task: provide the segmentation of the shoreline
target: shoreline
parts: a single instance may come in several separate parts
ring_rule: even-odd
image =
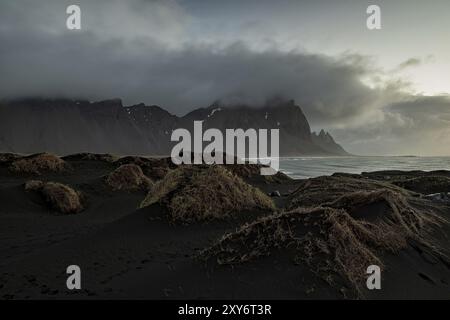
[[[83,154],[57,158],[48,156],[43,160],[61,165],[62,171],[42,170],[38,173],[11,172],[12,163],[20,158],[3,159],[0,164],[0,226],[3,239],[0,243],[0,299],[309,299],[447,299],[450,286],[450,261],[434,247],[449,252],[450,239],[442,235],[450,234],[450,200],[440,196],[441,192],[450,192],[450,171],[421,172],[392,171],[370,172],[359,175],[341,173],[309,179],[291,179],[281,173],[271,177],[260,176],[258,165],[176,167],[170,164],[170,159],[133,157],[118,158],[104,155]],[[39,191],[25,190],[24,184],[32,180],[60,183],[80,193],[82,210],[76,213],[66,214],[57,211]],[[364,288],[366,263],[382,265],[382,290],[371,291]],[[317,251],[319,247],[303,247],[306,242],[298,242],[299,253],[292,252],[290,242],[299,240],[318,239],[327,247],[328,257],[315,253],[310,260],[302,260],[308,250]],[[82,290],[70,291],[65,286],[67,265],[80,265],[82,277]],[[359,237],[368,225],[386,231],[380,234],[369,233],[370,240]],[[117,170],[122,167],[138,168],[136,179],[128,179],[134,171],[126,171],[122,179]],[[337,259],[344,265],[331,263],[325,273],[316,273],[317,267]],[[133,188],[116,190],[111,186],[126,186],[125,181]],[[346,230],[343,234],[336,233],[337,222]],[[277,234],[275,226],[285,233],[282,238],[272,237]],[[320,231],[309,224],[310,218],[320,227]],[[261,244],[252,248],[255,239]],[[334,279],[332,283],[325,281],[329,276]],[[168,185],[173,189],[156,189]],[[352,257],[353,249],[360,254]],[[369,257],[362,252],[372,252]],[[361,261],[356,266],[351,261]]]

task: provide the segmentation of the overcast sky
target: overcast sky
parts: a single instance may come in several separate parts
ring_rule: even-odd
[[[0,8],[0,99],[24,96],[61,96],[94,100],[121,97],[126,104],[140,103],[157,104],[175,114],[181,115],[197,107],[205,107],[219,99],[230,104],[241,102],[257,106],[276,94],[295,100],[303,109],[314,129],[326,128],[350,152],[358,154],[391,154],[450,155],[450,0],[393,0],[385,1],[346,0],[284,1],[252,0],[205,1],[185,0],[174,1],[130,0],[63,1],[59,0],[1,0]],[[79,4],[82,12],[82,30],[66,30],[66,7],[71,4]],[[369,4],[379,4],[382,11],[382,29],[371,31],[366,28],[366,9]]]

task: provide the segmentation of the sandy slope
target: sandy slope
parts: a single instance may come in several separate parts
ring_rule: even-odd
[[[138,299],[209,298],[340,299],[344,298],[337,288],[329,285],[313,273],[307,266],[292,263],[287,250],[275,250],[271,255],[233,267],[210,265],[195,259],[201,250],[214,244],[223,234],[234,231],[245,222],[250,222],[268,212],[242,212],[238,218],[185,225],[175,225],[168,222],[164,208],[158,204],[142,209],[136,209],[145,196],[145,191],[127,192],[114,192],[106,187],[102,178],[117,166],[113,163],[98,161],[81,161],[71,160],[72,171],[39,176],[11,174],[6,164],[0,165],[0,299],[65,299],[92,298],[97,299],[134,298]],[[386,254],[383,258],[388,269],[383,273],[382,290],[365,292],[365,298],[421,298],[448,299],[450,290],[450,265],[430,255],[421,245],[413,243],[397,254]],[[88,205],[86,210],[76,215],[60,215],[51,210],[39,196],[25,192],[22,185],[31,178],[62,182],[80,190],[87,196]],[[289,202],[289,194],[305,182],[292,180],[283,184],[267,184],[257,177],[246,179],[266,192],[278,190],[285,196],[275,199],[280,208]],[[80,265],[82,272],[82,291],[70,291],[66,289],[66,267],[72,264]],[[434,231],[442,248],[450,248],[450,229],[447,224]],[[450,210],[443,205],[438,214],[450,218]]]

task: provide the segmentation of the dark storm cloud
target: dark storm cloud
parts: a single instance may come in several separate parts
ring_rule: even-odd
[[[401,63],[394,71],[401,71],[410,67],[412,67],[420,65],[422,62],[423,61],[419,58],[411,58]]]
[[[325,121],[342,121],[362,115],[365,111],[364,106],[370,108],[378,98],[378,93],[364,85],[359,78],[368,72],[363,59],[354,57],[333,58],[328,56],[293,52],[288,53],[271,50],[260,52],[251,51],[245,44],[237,43],[220,49],[212,45],[186,45],[176,48],[171,48],[153,39],[99,39],[97,35],[90,33],[35,33],[31,30],[19,33],[1,32],[0,65],[5,77],[0,87],[0,96],[7,97],[34,95],[80,97],[92,99],[105,99],[118,96],[129,104],[141,102],[158,104],[175,113],[185,113],[195,107],[203,107],[218,99],[228,103],[247,103],[251,105],[259,105],[272,96],[279,95],[294,99],[303,106],[309,117],[318,123]]]
[[[369,145],[373,154],[390,154],[395,155],[404,154],[427,155],[449,155],[450,135],[450,96],[416,96],[404,95],[404,101],[391,104],[382,108],[374,114],[373,121],[367,122],[362,125],[351,128],[337,129],[335,132],[336,136],[343,141],[347,141],[347,147],[357,150],[363,149],[365,145]]]
[[[414,154],[415,142],[409,138],[420,132],[433,137],[433,150],[439,149],[439,144],[449,140],[444,136],[450,103],[447,98],[428,99],[409,95],[404,81],[397,79],[386,79],[386,74],[367,57],[355,53],[338,56],[272,49],[256,50],[250,42],[236,41],[227,43],[219,38],[207,42],[197,41],[198,25],[192,29],[192,17],[173,1],[82,1],[83,30],[70,32],[65,27],[65,8],[69,1],[20,1],[0,3],[0,98],[11,98],[23,96],[62,96],[95,100],[119,97],[127,104],[140,103],[157,104],[176,114],[183,114],[197,107],[204,107],[219,99],[228,104],[243,103],[258,106],[275,95],[295,100],[301,106],[315,129],[322,127],[328,128],[351,152],[360,153],[385,152],[398,153],[401,147]],[[411,58],[397,67],[403,69],[421,64],[421,58]]]
[[[418,96],[420,97],[409,98],[407,101],[396,103],[386,108],[386,112],[393,114],[400,115],[409,125],[405,128],[397,128],[396,134],[405,136],[413,134],[415,136],[422,135],[426,132],[441,132],[447,134],[450,132],[450,96],[436,96],[428,97]],[[448,144],[442,144],[443,149],[447,148]]]

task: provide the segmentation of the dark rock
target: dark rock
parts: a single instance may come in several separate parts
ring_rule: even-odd
[[[276,190],[270,193],[271,198],[272,197],[281,197],[281,195],[279,191],[277,190]]]
[[[441,192],[443,193],[438,193],[426,195],[422,198],[429,200],[434,201],[441,201],[446,202],[450,201],[450,193]]]

